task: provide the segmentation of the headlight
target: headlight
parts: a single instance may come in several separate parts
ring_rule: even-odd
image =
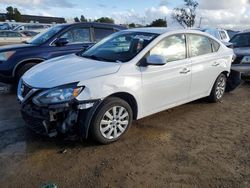
[[[73,87],[65,87],[57,88],[42,92],[42,93],[32,99],[35,104],[42,105],[55,104],[69,102],[76,98],[81,92],[83,89],[83,87],[75,87],[71,86]]]
[[[4,52],[0,53],[0,61],[6,61],[16,52],[14,51],[6,51],[8,52]]]

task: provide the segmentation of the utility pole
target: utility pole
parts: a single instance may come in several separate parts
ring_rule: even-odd
[[[200,29],[201,27],[203,17],[200,17],[199,26]]]

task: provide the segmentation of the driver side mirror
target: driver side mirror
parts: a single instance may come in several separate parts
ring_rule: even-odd
[[[55,45],[58,46],[64,46],[69,43],[68,39],[66,38],[59,38],[55,41]]]
[[[167,61],[166,57],[159,55],[151,55],[147,57],[146,60],[147,65],[161,66],[166,64],[167,62]]]

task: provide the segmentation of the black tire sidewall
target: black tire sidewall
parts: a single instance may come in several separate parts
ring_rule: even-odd
[[[93,139],[102,144],[108,144],[116,141],[122,137],[128,130],[132,123],[133,117],[132,109],[129,104],[125,101],[119,98],[114,97],[110,97],[110,98],[105,99],[100,106],[96,111],[93,118],[91,122],[90,133],[93,138]],[[122,135],[117,138],[113,139],[108,139],[104,137],[103,136],[100,130],[100,123],[102,119],[104,114],[111,108],[114,106],[120,106],[124,107],[127,111],[129,115],[129,123],[126,129],[122,134]]]
[[[26,72],[34,66],[38,64],[35,63],[28,63],[24,65],[18,70],[15,78],[17,83],[18,83],[21,78],[25,73]]]

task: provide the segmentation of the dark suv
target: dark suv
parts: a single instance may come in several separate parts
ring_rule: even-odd
[[[121,26],[112,24],[92,23],[76,23],[74,24],[67,24],[57,25],[49,29],[45,32],[37,35],[33,38],[24,44],[12,45],[4,46],[0,47],[0,82],[9,83],[16,83],[25,72],[32,67],[37,64],[49,59],[60,56],[64,55],[78,52],[85,49],[107,36],[117,31],[123,30],[127,28]]]

